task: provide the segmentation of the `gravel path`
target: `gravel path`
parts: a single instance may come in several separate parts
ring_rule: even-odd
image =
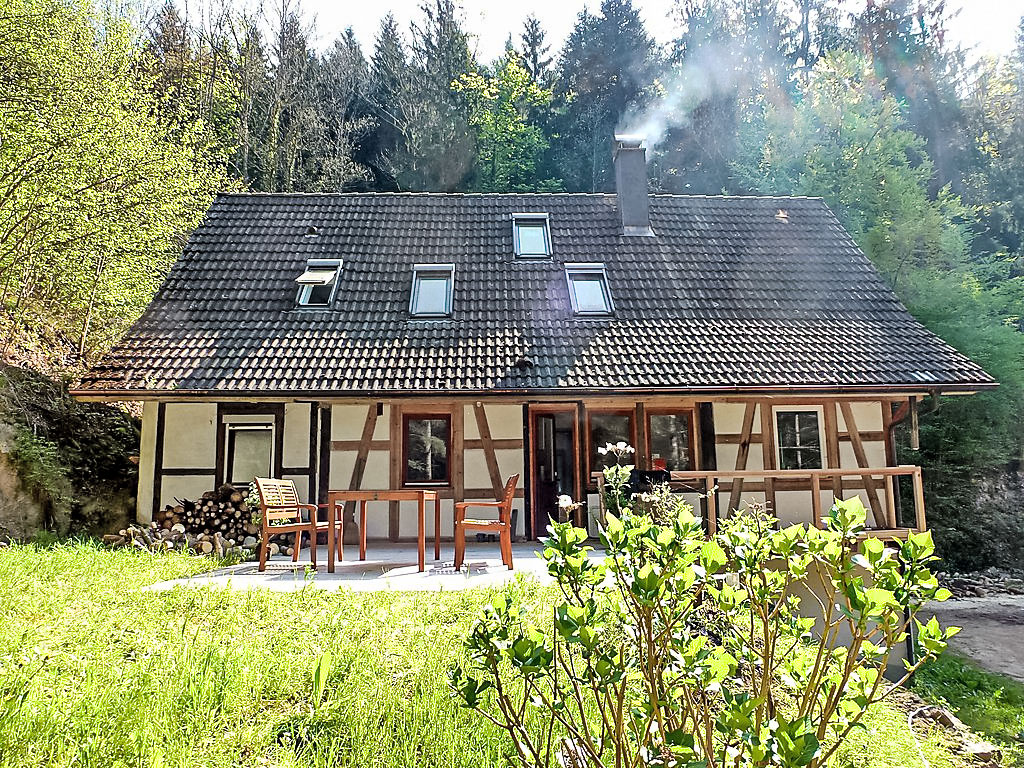
[[[963,627],[962,631],[950,640],[950,649],[973,660],[990,671],[1005,674],[1024,683],[1024,595],[992,595],[994,596],[964,598],[931,604],[922,615],[934,613],[942,626],[953,625]]]

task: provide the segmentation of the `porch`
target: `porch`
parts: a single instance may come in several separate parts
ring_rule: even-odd
[[[834,499],[859,495],[868,510],[866,535],[887,539],[904,539],[911,533],[926,530],[922,469],[914,464],[889,467],[726,471],[708,470],[666,472],[668,483],[674,490],[690,497],[691,504],[703,514],[709,534],[715,532],[720,521],[749,503],[763,504],[784,525],[803,523],[820,527]],[[604,477],[596,472],[593,479],[597,486],[603,507]]]
[[[299,591],[308,588],[332,591],[344,589],[356,591],[415,591],[444,592],[477,589],[497,588],[517,578],[528,577],[544,584],[553,583],[539,554],[540,545],[530,541],[513,543],[514,570],[510,571],[502,564],[497,543],[467,541],[466,561],[461,571],[454,570],[451,544],[442,547],[441,560],[434,560],[431,552],[423,572],[418,571],[418,552],[416,542],[374,542],[367,548],[367,560],[358,560],[358,548],[351,545],[345,546],[345,560],[335,563],[335,573],[328,573],[326,545],[318,546],[316,570],[309,567],[309,551],[304,549],[297,564],[283,554],[270,558],[265,571],[260,574],[257,562],[246,562],[186,578],[156,583],[146,589],[160,591],[179,587],[200,587],[229,588],[237,590],[266,589],[277,592]]]

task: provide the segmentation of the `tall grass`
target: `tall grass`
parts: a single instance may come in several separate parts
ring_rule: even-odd
[[[165,579],[192,574],[210,567],[210,561],[178,554],[155,556],[128,550],[109,552],[84,543],[49,547],[16,546],[0,552],[0,766],[120,766],[142,768],[241,766],[401,768],[419,767],[503,766],[509,743],[494,727],[456,706],[446,690],[446,670],[460,652],[461,638],[490,592],[423,593],[326,593],[310,588],[293,594],[189,588],[163,592],[145,592],[138,587]],[[901,712],[881,708],[868,725],[884,738],[865,734],[843,751],[840,764],[871,766],[921,766],[908,734],[900,732]],[[520,603],[546,613],[547,591],[521,580],[508,587]],[[926,745],[932,768],[956,768],[957,762],[937,742]]]

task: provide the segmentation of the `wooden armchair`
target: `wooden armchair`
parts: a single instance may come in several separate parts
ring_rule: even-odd
[[[321,531],[326,531],[329,523],[318,521],[318,505],[299,503],[293,481],[254,477],[259,492],[261,511],[261,537],[259,567],[260,572],[264,572],[268,555],[270,536],[295,532],[295,542],[293,554],[293,563],[298,561],[303,533],[310,533],[310,555],[312,567],[316,567],[316,550],[317,534]],[[303,512],[308,512],[308,520],[302,520]],[[341,521],[336,517],[336,526],[340,527]],[[340,543],[340,530],[338,539]]]
[[[502,500],[493,502],[474,501],[470,502],[463,501],[455,504],[455,554],[454,564],[456,569],[460,569],[464,560],[466,531],[471,530],[498,533],[503,563],[511,570],[513,569],[511,540],[511,512],[516,489],[520,474],[510,476],[506,483]],[[468,507],[495,508],[499,511],[497,520],[466,519],[466,511]]]

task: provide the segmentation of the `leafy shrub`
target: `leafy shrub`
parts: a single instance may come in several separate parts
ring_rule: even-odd
[[[36,436],[29,430],[23,427],[16,427],[14,440],[10,456],[13,461],[26,488],[36,498],[46,500],[56,505],[63,505],[71,501],[71,489],[66,466],[62,463],[58,446],[45,438]]]
[[[708,541],[698,520],[686,509],[664,526],[626,508],[621,516],[609,515],[600,539],[608,554],[600,563],[589,557],[585,531],[564,523],[550,526],[543,555],[562,592],[547,632],[526,620],[515,605],[500,597],[484,609],[465,641],[469,661],[452,669],[450,683],[462,704],[504,729],[512,739],[514,764],[522,766],[671,766],[824,765],[875,702],[884,698],[922,662],[940,652],[954,630],[941,630],[934,619],[923,625],[913,618],[927,600],[948,598],[927,567],[934,558],[930,534],[914,534],[896,550],[873,538],[860,540],[867,512],[857,498],[834,505],[823,530],[796,525],[778,531],[776,521],[755,509],[734,516]],[[911,621],[916,622],[921,650],[918,663],[907,665],[898,684],[887,683],[883,677],[895,648],[905,642]],[[821,611],[819,620],[801,615],[798,595],[805,584],[816,588],[806,599]]]

